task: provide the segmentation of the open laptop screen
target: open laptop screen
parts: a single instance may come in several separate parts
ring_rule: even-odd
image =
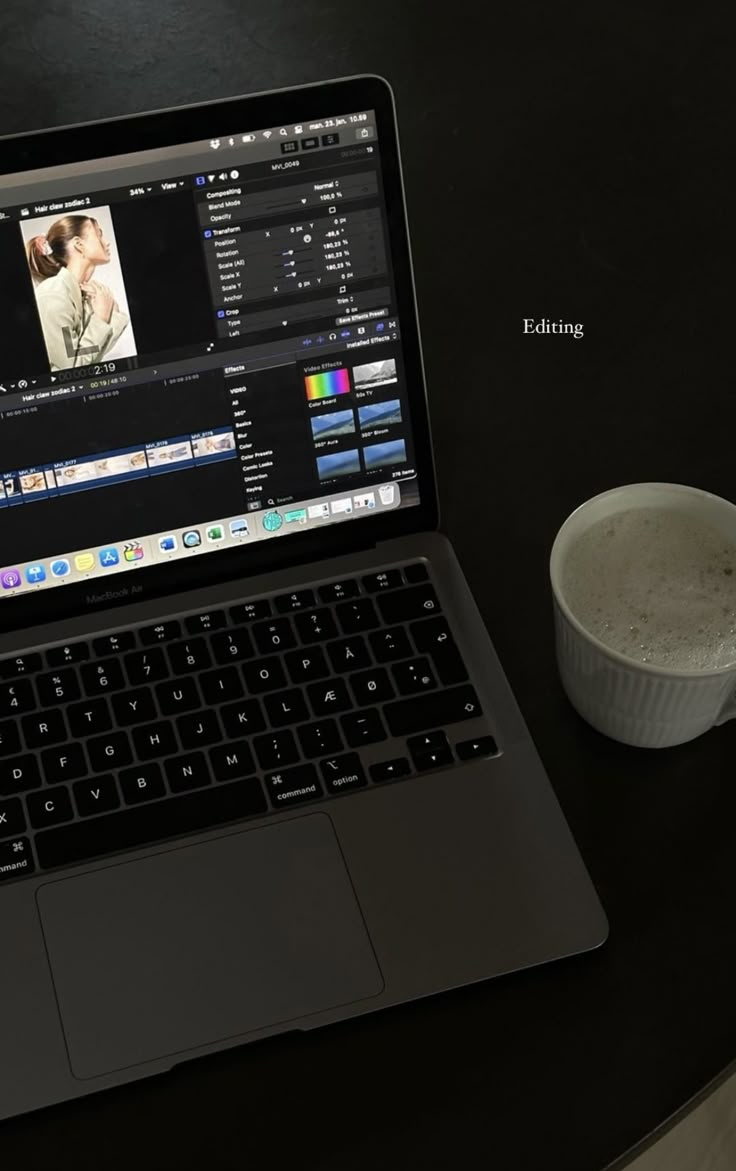
[[[0,176],[0,602],[85,582],[91,600],[137,592],[129,575],[239,549],[247,573],[249,547],[334,525],[353,525],[419,503],[417,464],[382,178],[380,120],[373,109],[358,109],[186,143]]]

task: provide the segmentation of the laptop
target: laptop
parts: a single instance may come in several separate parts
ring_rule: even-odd
[[[275,1034],[302,1031],[595,948],[608,934],[605,916],[448,540],[440,531],[392,90],[382,78],[363,76],[243,98],[5,138],[0,179],[0,533],[0,886],[2,1043],[0,1047],[0,1118],[173,1069],[181,1062]]]

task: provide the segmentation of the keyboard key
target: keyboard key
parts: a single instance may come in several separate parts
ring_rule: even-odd
[[[250,747],[247,741],[242,740],[229,743],[223,746],[211,749],[209,754],[211,767],[216,780],[220,782],[231,780],[247,776],[253,773],[256,766]]]
[[[366,786],[367,782],[361,762],[357,752],[329,758],[319,763],[327,794],[339,793]]]
[[[408,589],[397,590],[381,595],[376,600],[385,624],[399,623],[430,616],[440,612],[440,604],[434,589],[429,583]]]
[[[299,752],[293,734],[290,730],[283,730],[256,737],[252,742],[261,768],[268,770],[295,763],[299,758]]]
[[[81,697],[81,689],[76,669],[71,667],[39,676],[36,680],[36,684],[39,701],[43,706],[57,706],[62,702],[73,702]]]
[[[61,711],[57,709],[50,709],[44,712],[32,715],[24,716],[21,721],[26,747],[31,748],[45,747],[45,746],[67,740],[68,735],[64,718]]]
[[[178,643],[171,643],[168,648],[169,661],[173,672],[177,674],[185,674],[197,670],[204,669],[211,666],[211,657],[204,638],[192,638]]]
[[[455,750],[459,759],[463,761],[496,755],[498,752],[497,744],[491,735],[463,741],[455,745]]]
[[[178,746],[172,724],[166,720],[134,729],[132,733],[136,754],[140,759],[146,761],[172,754],[178,750]]]
[[[21,679],[16,682],[0,684],[0,716],[16,716],[23,712],[31,710],[36,707],[31,680]]]
[[[183,749],[197,748],[219,742],[223,739],[217,715],[214,711],[202,711],[180,717],[175,721]]]
[[[252,694],[258,694],[286,687],[287,682],[283,666],[280,660],[275,657],[263,658],[257,663],[243,665],[242,669],[247,689]]]
[[[0,800],[0,838],[22,833],[26,828],[26,821],[21,800],[17,798],[12,798],[5,800]]]
[[[178,621],[170,620],[139,628],[138,635],[141,643],[145,646],[149,646],[159,643],[168,642],[181,637],[181,626]]]
[[[309,682],[323,677],[330,674],[331,669],[328,664],[323,651],[318,647],[311,647],[285,654],[285,660],[292,682],[298,684]]]
[[[205,755],[201,752],[185,754],[166,761],[164,767],[170,788],[174,793],[202,787],[211,783],[212,777]]]
[[[296,731],[304,756],[311,758],[339,752],[343,749],[343,742],[336,721],[332,719],[325,719],[299,727]]]
[[[334,670],[341,673],[349,670],[353,671],[371,665],[371,657],[365,640],[361,635],[328,644],[326,649]]]
[[[0,679],[5,680],[13,679],[23,675],[36,672],[42,668],[42,662],[41,655],[36,652],[0,660]]]
[[[430,665],[429,658],[422,657],[394,665],[392,669],[397,688],[400,694],[404,695],[431,690],[437,687],[437,681]]]
[[[202,704],[194,678],[184,678],[166,681],[157,685],[155,689],[159,704],[163,715],[180,714],[184,712],[200,708]]]
[[[36,757],[31,755],[23,755],[0,761],[0,796],[7,796],[37,788],[41,783],[41,778]]]
[[[66,788],[60,787],[51,791],[44,791],[29,794],[26,800],[29,819],[32,827],[36,829],[45,828],[71,819],[74,815],[71,798]]]
[[[168,676],[169,672],[162,648],[153,648],[142,652],[135,652],[126,656],[124,660],[129,682],[133,686],[150,683]]]
[[[67,710],[70,731],[73,737],[87,736],[107,731],[112,728],[112,721],[108,701],[102,698],[85,701],[71,706]]]
[[[354,706],[344,681],[340,679],[328,679],[321,683],[316,683],[308,686],[307,691],[312,708],[316,716],[331,715],[336,712],[345,711]]]
[[[6,720],[0,722],[0,756],[5,756],[14,754],[21,750],[21,743],[16,721]]]
[[[294,768],[281,770],[265,777],[266,787],[273,805],[277,809],[283,808],[287,805],[299,804],[323,796],[316,770],[314,764],[307,764]]]
[[[87,749],[92,769],[96,772],[117,768],[130,764],[133,759],[129,740],[126,732],[112,732],[101,737],[89,740],[87,744]]]
[[[342,603],[336,607],[336,614],[343,633],[350,634],[374,628],[379,625],[379,618],[372,600],[368,598],[359,598],[359,599]]]
[[[342,579],[344,580],[329,583],[318,588],[318,594],[321,601],[328,603],[352,598],[358,596],[360,592],[359,586],[357,581],[353,579]]]
[[[188,633],[195,634],[223,629],[227,624],[227,619],[224,610],[214,610],[204,613],[185,618],[185,627]]]
[[[250,602],[232,607],[230,610],[230,617],[233,623],[246,623],[269,617],[272,613],[271,602],[267,599],[261,599],[261,600]]]
[[[47,784],[54,785],[58,783],[69,781],[87,775],[89,771],[83,747],[78,743],[69,743],[44,750],[41,754],[42,771]]]
[[[292,593],[278,596],[274,599],[276,612],[282,614],[307,609],[315,605],[315,598],[312,589],[303,589]]]
[[[134,631],[122,631],[116,633],[107,635],[93,640],[93,649],[96,655],[103,657],[112,654],[117,654],[128,651],[135,647],[136,643],[136,637]]]
[[[74,783],[72,787],[75,803],[80,816],[87,817],[107,812],[119,807],[121,803],[116,784],[114,779],[110,774],[92,779],[88,779]]]
[[[247,735],[251,735],[265,730],[266,724],[260,703],[255,699],[248,699],[222,708],[220,713],[224,724],[227,736],[234,739]]]
[[[137,688],[114,696],[111,701],[116,723],[121,726],[128,726],[156,719],[157,712],[151,689],[147,688]]]
[[[282,651],[293,648],[296,644],[296,639],[288,618],[278,618],[266,623],[254,624],[252,631],[258,651],[262,654],[269,654],[275,651]]]
[[[372,764],[369,769],[371,778],[374,782],[382,782],[396,779],[407,776],[411,773],[411,766],[408,758],[396,758]]]
[[[243,626],[225,632],[216,634],[211,638],[210,643],[215,660],[219,664],[224,664],[240,661],[253,656],[253,645],[247,630]]]
[[[448,747],[448,740],[445,732],[441,730],[428,732],[412,737],[407,740],[407,747],[412,756],[418,753],[427,752],[440,749],[444,749]]]
[[[374,632],[369,635],[370,644],[376,661],[380,663],[389,662],[404,658],[410,658],[413,654],[413,649],[404,628],[396,626],[388,629]]]
[[[137,804],[165,796],[166,791],[159,764],[153,763],[145,764],[123,771],[119,775],[119,781],[125,803],[129,805]]]
[[[295,689],[290,690],[267,696],[264,702],[271,726],[278,727],[296,723],[309,719],[310,713],[305,700],[300,690]]]
[[[412,623],[409,628],[417,649],[422,652],[432,654],[437,650],[441,650],[448,642],[454,645],[454,640],[449,625],[444,617],[439,616]]]
[[[217,704],[242,697],[244,693],[244,686],[240,674],[234,666],[217,668],[200,676],[200,685],[204,699],[207,704]]]
[[[417,771],[426,771],[451,765],[454,761],[452,750],[448,747],[425,752],[418,752],[413,755],[413,762],[414,766]]]
[[[28,838],[13,838],[0,842],[0,882],[34,872],[36,868]]]
[[[400,569],[390,569],[362,577],[363,588],[370,593],[376,593],[403,586],[404,582]]]
[[[411,584],[416,584],[429,580],[429,573],[426,564],[422,562],[417,562],[403,567],[403,571],[407,582]]]
[[[125,680],[120,662],[114,659],[110,659],[103,661],[96,661],[83,665],[79,671],[86,696],[96,696],[111,691],[115,691],[125,687]]]
[[[482,709],[475,690],[469,684],[451,689],[418,696],[387,704],[382,711],[393,736],[409,735],[423,730],[449,726],[460,721],[477,718],[482,715]]]
[[[90,657],[89,645],[85,642],[78,642],[46,649],[46,662],[51,669],[82,661]]]
[[[65,826],[39,832],[35,839],[40,866],[47,869],[145,845],[171,836],[200,831],[228,822],[263,813],[267,807],[260,785],[255,779],[253,783],[241,782],[209,788],[177,798],[152,803],[110,814],[91,821],[72,822]]]
[[[347,744],[351,747],[357,747],[381,741],[387,738],[385,729],[377,709],[365,709],[360,712],[352,713],[342,716],[341,721],[342,728]]]
[[[410,630],[418,651],[429,654],[442,684],[450,685],[467,680],[468,674],[450,630],[449,625],[443,617],[438,617],[411,624]]]
[[[337,637],[339,632],[331,612],[327,609],[321,609],[297,615],[294,620],[296,628],[302,643],[309,644]]]
[[[395,691],[384,668],[375,668],[350,676],[349,682],[358,705],[363,705],[382,702],[389,699],[394,699]]]

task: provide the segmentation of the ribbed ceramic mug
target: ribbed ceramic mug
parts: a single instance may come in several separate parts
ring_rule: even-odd
[[[581,504],[562,525],[553,544],[550,560],[550,576],[553,596],[557,660],[561,680],[567,696],[580,715],[597,730],[621,742],[642,747],[665,747],[683,743],[736,716],[736,664],[708,670],[674,669],[636,661],[606,646],[582,626],[566,603],[562,589],[563,571],[571,546],[593,523],[628,509],[650,507],[670,509],[702,521],[736,544],[736,506],[719,496],[684,485],[653,482],[628,485],[609,490]]]

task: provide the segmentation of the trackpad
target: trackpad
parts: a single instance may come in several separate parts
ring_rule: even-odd
[[[79,1078],[89,1078],[370,997],[383,991],[382,979],[329,816],[312,814],[270,826],[236,832],[206,843],[174,847],[147,859],[108,865],[84,875],[50,882],[38,888],[37,898],[73,1073]]]

